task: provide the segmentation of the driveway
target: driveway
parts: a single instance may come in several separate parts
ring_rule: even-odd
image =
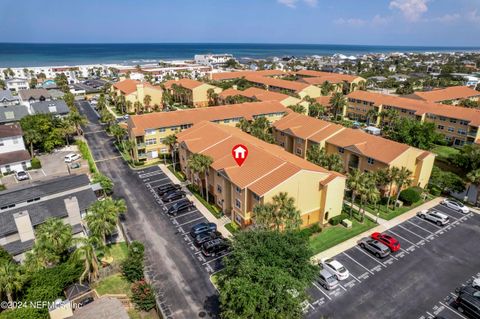
[[[85,136],[91,149],[94,158],[100,171],[111,178],[114,183],[114,192],[116,196],[126,199],[128,210],[124,224],[128,238],[141,241],[145,246],[146,270],[154,285],[157,292],[157,299],[166,318],[205,318],[214,317],[218,312],[218,298],[216,290],[210,281],[208,272],[198,266],[198,262],[183,241],[178,235],[178,231],[165,214],[161,214],[161,209],[139,176],[138,172],[132,171],[119,155],[113,144],[113,139],[106,134],[97,117],[87,102],[77,102],[80,112],[86,115],[90,123],[84,128]]]

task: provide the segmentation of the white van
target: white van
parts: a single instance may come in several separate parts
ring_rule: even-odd
[[[66,163],[70,163],[76,160],[80,159],[80,155],[73,153],[69,153],[71,154],[66,155],[64,160]]]

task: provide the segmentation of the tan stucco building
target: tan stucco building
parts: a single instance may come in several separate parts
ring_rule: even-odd
[[[307,96],[314,98],[321,96],[321,89],[316,86],[296,81],[292,81],[274,78],[255,75],[247,75],[245,79],[254,85],[263,89],[271,91],[284,93],[290,95],[295,96],[301,99],[305,98]]]
[[[454,86],[441,89],[435,89],[430,91],[420,92],[416,92],[408,97],[424,100],[429,102],[438,103],[442,103],[456,105],[460,104],[464,100],[470,100],[476,102],[480,101],[480,91],[475,90],[467,86]]]
[[[139,102],[145,107],[146,111],[151,111],[155,105],[162,107],[163,105],[162,99],[163,91],[159,86],[154,86],[147,82],[142,82],[130,79],[125,79],[125,80],[115,83],[111,86],[111,91],[116,93],[118,96],[123,95],[126,101],[132,102],[127,112],[131,113],[135,112],[134,103]],[[145,105],[145,96],[150,96],[150,101],[149,105]]]
[[[254,223],[253,207],[257,204],[271,202],[273,196],[281,192],[287,192],[289,196],[294,198],[301,215],[303,227],[317,223],[323,224],[327,223],[329,218],[336,216],[341,213],[346,176],[329,171],[287,152],[279,146],[264,142],[234,127],[221,125],[209,122],[201,122],[178,134],[180,166],[182,170],[191,181],[199,186],[203,184],[203,177],[199,178],[189,170],[187,162],[192,153],[197,153],[209,156],[214,160],[207,174],[208,183],[207,187],[216,204],[237,224],[244,227]],[[231,154],[232,148],[239,143],[248,148],[248,158],[241,167],[237,165]]]
[[[209,90],[213,90],[214,93],[219,94],[222,90],[221,88],[205,83],[198,81],[186,78],[178,80],[171,80],[164,83],[165,89],[169,90],[174,97],[181,95],[186,105],[190,105],[196,107],[205,107],[209,106]],[[176,85],[178,88],[174,89]],[[178,90],[179,87],[181,91]]]
[[[310,70],[301,70],[294,73],[298,77],[298,81],[301,82],[321,87],[324,83],[328,82],[334,86],[334,92],[339,92],[348,93],[359,89],[364,88],[366,80],[360,76],[343,74]],[[348,92],[344,92],[344,84],[347,84]]]

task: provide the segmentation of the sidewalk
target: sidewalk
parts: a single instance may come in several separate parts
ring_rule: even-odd
[[[336,255],[357,245],[357,242],[361,239],[365,237],[369,237],[373,232],[383,232],[399,224],[416,215],[416,213],[420,211],[425,209],[429,209],[439,204],[444,198],[442,197],[438,197],[434,199],[400,215],[388,221],[382,219],[382,223],[375,227],[363,233],[349,239],[316,255],[311,258],[313,262],[318,262],[322,259],[326,258],[330,258]],[[371,215],[370,214],[375,221],[376,216]]]
[[[372,220],[376,221],[379,225],[383,225],[384,224],[388,221],[377,216],[371,213],[366,210],[364,210],[366,216],[367,216]],[[351,203],[349,201],[345,200],[344,199],[344,204],[350,207]],[[360,208],[355,204],[354,203],[353,207],[355,210],[360,211]]]
[[[219,219],[217,219],[185,186],[184,190],[187,194],[187,198],[193,202],[197,208],[208,221],[217,225],[217,230],[221,233],[223,237],[228,238],[233,235],[225,228],[225,224],[231,221],[225,216]],[[159,166],[162,171],[175,183],[184,186],[185,184],[180,181],[164,164],[160,164]]]

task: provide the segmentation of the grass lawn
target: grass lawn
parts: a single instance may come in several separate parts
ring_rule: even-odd
[[[217,219],[222,217],[222,214],[221,209],[216,206],[209,203],[201,196],[201,194],[196,191],[192,185],[188,185],[187,187],[192,193]]]
[[[447,159],[451,156],[454,156],[459,154],[460,152],[459,150],[453,147],[447,146],[437,146],[432,149],[432,152],[436,153],[440,159]]]
[[[157,319],[160,317],[154,312],[146,312],[135,309],[132,309],[128,311],[128,314],[131,319]]]
[[[130,288],[131,284],[127,280],[123,278],[121,274],[114,274],[103,279],[96,283],[94,287],[100,295],[107,294],[125,294],[130,295]]]
[[[359,222],[353,217],[352,224],[352,228],[348,229],[340,224],[336,226],[330,226],[323,229],[321,233],[314,235],[310,238],[310,246],[314,254],[316,254],[334,246],[363,232],[378,225],[366,217],[363,224]]]
[[[393,211],[390,207],[387,211],[386,205],[377,205],[377,206],[376,210],[375,207],[371,205],[368,205],[365,207],[367,211],[375,215],[376,216],[377,212],[380,212],[379,217],[386,220],[390,220],[406,212],[427,202],[435,198],[436,197],[428,193],[426,200],[424,201],[422,200],[409,206],[404,206],[400,208],[397,208]],[[393,198],[392,201],[394,200]]]
[[[126,259],[128,252],[128,247],[126,243],[127,242],[122,242],[115,244],[111,245],[108,247],[109,251],[108,253],[116,262],[120,262]]]
[[[240,230],[240,228],[236,223],[232,221],[232,222],[229,223],[225,225],[225,227],[230,233],[234,234]]]
[[[184,174],[183,173],[183,172],[176,170],[174,172],[173,167],[172,165],[169,165],[167,166],[170,171],[182,182],[185,182],[186,180],[186,178]]]

